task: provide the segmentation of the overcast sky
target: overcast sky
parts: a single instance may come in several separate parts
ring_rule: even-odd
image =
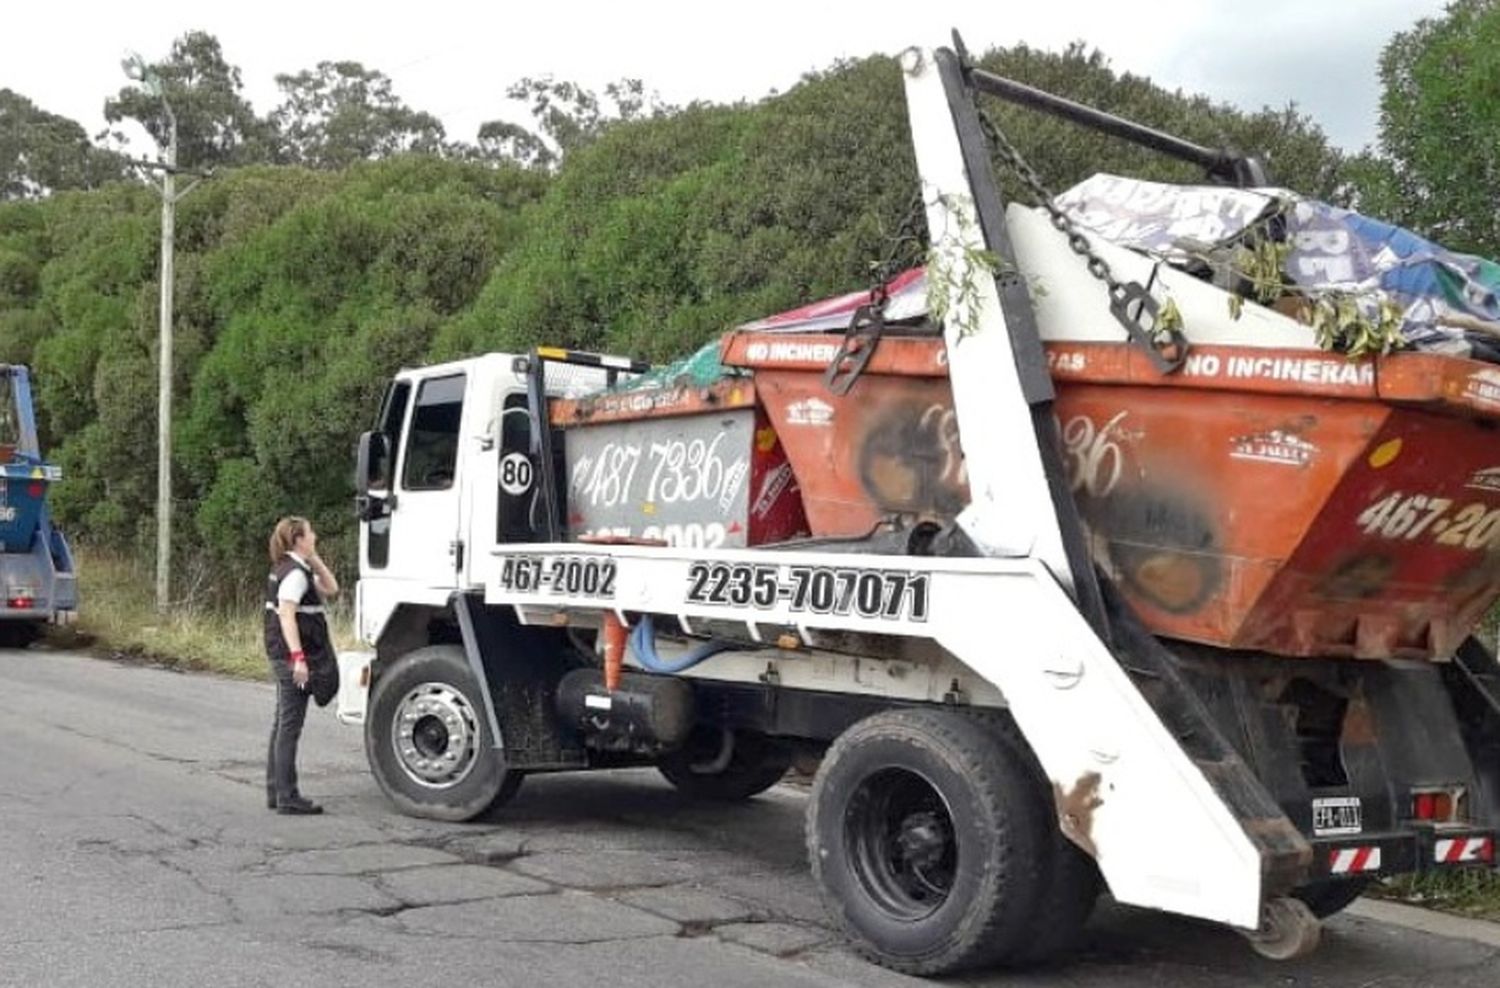
[[[623,76],[639,76],[671,102],[757,97],[793,85],[804,71],[826,66],[837,57],[896,52],[910,44],[939,42],[956,26],[972,50],[1019,42],[1056,50],[1077,39],[1104,50],[1116,68],[1143,74],[1168,87],[1203,93],[1248,109],[1294,102],[1321,123],[1336,144],[1355,150],[1376,139],[1379,92],[1376,59],[1393,33],[1442,10],[1443,0],[1014,0],[918,0],[906,3],[762,0],[734,3],[651,0],[469,4],[430,0],[196,2],[80,3],[11,0],[0,23],[0,88],[12,88],[49,110],[79,120],[92,134],[103,128],[102,102],[125,82],[118,62],[128,49],[159,59],[185,30],[204,29],[218,36],[230,61],[242,69],[247,96],[262,114],[278,102],[274,75],[346,58],[386,72],[407,104],[439,115],[452,138],[473,140],[480,122],[500,116],[523,119],[504,99],[505,86],[519,77],[546,73],[596,86]]]

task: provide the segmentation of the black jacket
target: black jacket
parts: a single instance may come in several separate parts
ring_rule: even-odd
[[[322,599],[316,588],[314,576],[311,567],[286,554],[267,576],[264,633],[266,651],[272,662],[286,664],[290,662],[289,650],[280,626],[277,592],[283,579],[295,569],[300,569],[307,575],[307,589],[298,605],[296,621],[303,652],[309,668],[308,691],[319,706],[326,706],[339,691],[339,675],[336,655],[328,629]]]

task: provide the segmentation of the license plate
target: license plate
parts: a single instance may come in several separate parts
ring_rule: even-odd
[[[1362,830],[1362,810],[1360,798],[1354,797],[1331,797],[1313,799],[1313,831],[1316,836],[1339,836],[1360,834]]]

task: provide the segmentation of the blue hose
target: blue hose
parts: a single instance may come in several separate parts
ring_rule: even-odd
[[[676,660],[670,663],[662,659],[656,650],[654,625],[650,616],[642,616],[631,633],[629,643],[632,653],[643,668],[651,672],[661,674],[676,674],[687,670],[718,653],[735,648],[734,644],[721,641],[711,641],[701,644]]]

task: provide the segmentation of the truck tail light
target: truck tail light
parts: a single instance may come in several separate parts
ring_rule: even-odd
[[[1462,822],[1462,802],[1463,790],[1459,788],[1413,790],[1411,818],[1419,822],[1442,823]]]

